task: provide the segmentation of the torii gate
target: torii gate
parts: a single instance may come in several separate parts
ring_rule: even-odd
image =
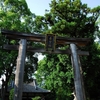
[[[43,52],[47,53],[66,54],[70,54],[72,58],[72,62],[74,73],[74,82],[76,95],[76,99],[79,100],[86,100],[81,77],[80,67],[79,60],[79,56],[77,55],[88,55],[90,54],[86,51],[82,51],[78,50],[76,45],[81,46],[86,46],[90,41],[90,39],[86,38],[72,38],[60,37],[50,34],[45,35],[47,36],[36,34],[30,34],[17,32],[5,30],[2,30],[1,33],[7,37],[5,38],[16,39],[20,39],[19,45],[4,45],[3,48],[9,50],[19,50],[19,54],[18,55],[16,71],[15,80],[15,85],[14,100],[22,100],[22,93],[23,77],[25,61],[25,58],[26,50],[32,52],[39,52],[43,53]],[[42,48],[34,48],[31,46],[27,46],[27,40],[30,41],[46,43],[46,49]],[[55,48],[55,44],[70,45],[70,49],[64,50],[57,49]]]

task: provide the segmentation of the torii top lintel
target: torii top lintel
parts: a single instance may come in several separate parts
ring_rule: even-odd
[[[1,33],[7,37],[7,38],[16,39],[25,39],[31,41],[40,42],[45,43],[45,35],[40,34],[28,33],[17,32],[13,31],[5,30],[1,30]],[[79,46],[83,46],[87,45],[90,41],[90,39],[88,38],[72,38],[62,37],[56,36],[56,44],[64,44],[62,45],[67,44],[74,43]]]

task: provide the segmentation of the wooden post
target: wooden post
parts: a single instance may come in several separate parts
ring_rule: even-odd
[[[25,62],[26,48],[26,39],[22,39],[20,40],[19,51],[17,61],[16,71],[15,80],[14,94],[14,100],[22,100],[22,94],[23,84],[24,70]]]
[[[78,54],[79,67],[80,67],[81,80],[82,82],[82,87],[84,98],[84,100],[86,100],[85,90],[84,86],[83,73],[81,64],[80,59]]]
[[[70,44],[70,46],[72,57],[72,62],[74,73],[74,79],[75,89],[76,99],[79,100],[84,100],[84,98],[82,86],[81,76],[79,64],[77,50],[77,48],[75,44]]]

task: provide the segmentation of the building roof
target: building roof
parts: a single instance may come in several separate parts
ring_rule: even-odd
[[[32,83],[26,84],[23,85],[23,92],[27,92],[40,93],[50,93],[50,90],[47,90],[42,88],[38,86],[34,86],[33,81]]]
[[[42,88],[37,85],[36,80],[33,81],[33,82],[26,84],[24,82],[23,87],[23,92],[30,93],[50,93],[50,90],[47,90]],[[10,85],[8,87],[8,91],[9,91],[14,88],[14,81],[12,81]]]

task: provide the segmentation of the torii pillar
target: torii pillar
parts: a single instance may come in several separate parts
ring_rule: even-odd
[[[26,39],[21,39],[19,45],[19,51],[17,61],[16,72],[15,77],[15,81],[14,94],[14,100],[22,100],[22,94],[23,88],[23,84],[24,70],[25,63],[26,49]]]
[[[85,100],[85,96],[84,89],[82,88],[84,88],[82,84],[82,80],[81,77],[82,79],[80,69],[79,59],[77,51],[77,48],[75,44],[71,43],[70,46],[71,51],[71,55],[72,59],[70,60],[72,60],[72,64],[74,73],[74,80],[75,90],[76,100]]]

